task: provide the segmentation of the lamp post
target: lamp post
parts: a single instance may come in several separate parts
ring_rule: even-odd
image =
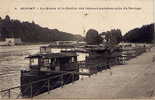
[[[86,30],[85,23],[83,23],[83,33],[81,34],[86,35]],[[88,13],[84,13],[83,16],[84,22],[85,20],[85,19],[88,15]]]

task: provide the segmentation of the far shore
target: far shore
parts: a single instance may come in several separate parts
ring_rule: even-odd
[[[20,46],[33,45],[46,45],[50,43],[46,42],[42,42],[34,43],[26,42],[21,44],[15,45],[12,46]],[[8,45],[0,45],[1,46],[10,46]]]

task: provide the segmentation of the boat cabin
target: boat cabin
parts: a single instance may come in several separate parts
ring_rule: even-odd
[[[47,46],[41,46],[40,49],[40,53],[51,53],[51,47]]]
[[[77,54],[74,52],[69,52],[65,53],[61,52],[57,53],[52,53],[50,47],[46,46],[44,46],[40,48],[40,53],[36,54],[30,55],[27,57],[25,57],[29,59],[29,70],[21,70],[21,90],[22,96],[30,97],[38,95],[42,93],[59,87],[63,85],[68,84],[74,81],[79,80],[79,74],[77,74],[79,71],[79,67],[77,61]],[[29,85],[30,83],[34,83],[31,85]],[[25,85],[25,84],[29,84],[27,85]],[[48,85],[47,83],[48,81]]]
[[[27,59],[28,57],[30,61],[29,66],[30,71],[73,71],[78,70],[77,61],[77,54],[75,53],[49,53],[43,54],[39,53],[41,54],[36,54],[28,56]]]

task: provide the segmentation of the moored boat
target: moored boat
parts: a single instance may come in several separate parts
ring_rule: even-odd
[[[21,90],[22,96],[29,97],[31,97],[39,94],[61,86],[65,84],[67,84],[77,80],[79,80],[79,75],[75,73],[79,72],[79,68],[77,62],[77,54],[74,52],[62,53],[64,52],[57,53],[53,53],[49,51],[51,50],[47,48],[49,47],[43,47],[40,49],[40,53],[32,55],[30,55],[27,57],[25,58],[28,58],[30,62],[29,65],[29,70],[21,70]]]

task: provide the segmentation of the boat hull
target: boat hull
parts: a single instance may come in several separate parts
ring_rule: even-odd
[[[71,74],[61,75],[63,74],[59,72],[55,73],[39,72],[23,71],[21,71],[21,92],[23,97],[32,97],[48,91],[62,86],[66,84],[68,84],[74,81],[79,80],[79,75],[75,74]]]

